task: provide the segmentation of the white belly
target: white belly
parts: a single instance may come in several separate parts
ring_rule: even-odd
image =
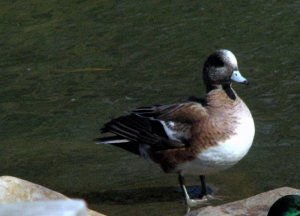
[[[238,125],[235,130],[235,135],[224,141],[219,142],[217,146],[211,147],[203,151],[198,155],[196,159],[182,164],[178,166],[176,170],[184,174],[199,175],[203,175],[212,173],[220,171],[228,168],[234,165],[246,155],[250,148],[252,144],[255,132],[255,128],[253,119],[249,110],[248,112],[239,113],[239,120]]]

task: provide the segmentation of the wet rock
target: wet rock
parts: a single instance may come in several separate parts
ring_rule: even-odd
[[[270,191],[259,194],[249,198],[229,203],[218,206],[212,206],[204,207],[200,209],[192,211],[185,216],[203,216],[201,215],[210,216],[236,216],[249,215],[262,216],[266,216],[272,204],[278,199],[283,196],[291,194],[299,194],[300,190],[292,188],[286,187],[275,189]]]
[[[64,195],[37,184],[31,183],[31,182],[14,177],[8,176],[2,176],[0,179],[0,204],[14,203],[18,202],[37,201],[56,200],[67,199],[69,198]],[[103,216],[103,215],[92,210],[88,210],[88,215],[93,216]]]

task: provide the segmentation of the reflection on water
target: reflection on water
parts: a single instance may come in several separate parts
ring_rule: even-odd
[[[196,1],[152,2],[100,2],[91,0],[77,3],[50,1],[46,4],[17,1],[13,4],[4,2],[0,3],[3,30],[1,34],[0,123],[1,148],[0,165],[1,175],[13,175],[44,185],[73,197],[85,198],[92,208],[109,215],[183,215],[185,211],[181,195],[177,190],[177,176],[165,174],[155,165],[114,147],[94,145],[91,140],[98,135],[98,128],[111,117],[115,117],[137,106],[180,101],[191,95],[203,95],[204,89],[201,79],[201,68],[205,57],[215,48],[226,48],[232,50],[238,58],[240,70],[251,82],[250,87],[233,86],[252,111],[256,125],[256,135],[252,149],[246,157],[232,169],[207,177],[208,183],[222,200],[212,204],[228,202],[281,186],[300,187],[299,178],[300,125],[298,108],[300,104],[299,81],[299,46],[296,39],[299,35],[300,7],[299,1],[252,1],[247,3],[238,1],[224,2],[217,1],[201,2]],[[187,177],[187,183],[193,185],[199,183],[197,177]],[[99,71],[92,68],[108,69]]]

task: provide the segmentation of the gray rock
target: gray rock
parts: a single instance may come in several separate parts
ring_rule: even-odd
[[[70,199],[62,194],[49,189],[40,185],[32,183],[31,182],[14,177],[8,176],[2,176],[0,179],[0,204],[4,204],[20,202],[25,202],[42,201],[53,200]],[[104,215],[88,209],[88,215],[93,216],[102,216]]]
[[[266,216],[272,204],[278,199],[283,196],[291,194],[299,194],[300,190],[292,188],[287,187],[283,187],[266,192],[241,200],[225,204],[218,206],[212,206],[204,207],[200,209],[192,211],[185,216],[245,216],[243,215],[252,216]]]

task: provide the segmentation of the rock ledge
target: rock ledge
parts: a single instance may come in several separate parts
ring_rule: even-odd
[[[8,176],[2,176],[0,179],[0,204],[8,204],[22,202],[33,202],[37,201],[58,200],[65,200],[69,198],[62,194],[49,189],[40,185],[32,183],[31,182],[14,177]],[[104,216],[104,215],[94,211],[88,209],[88,215],[91,216]]]
[[[185,216],[203,216],[201,215],[210,216],[236,216],[249,215],[262,216],[266,216],[272,204],[278,199],[283,196],[296,194],[300,195],[300,190],[288,187],[284,187],[276,189],[270,191],[259,194],[242,200],[236,201],[218,206],[212,206],[204,207],[200,209],[192,211]]]

